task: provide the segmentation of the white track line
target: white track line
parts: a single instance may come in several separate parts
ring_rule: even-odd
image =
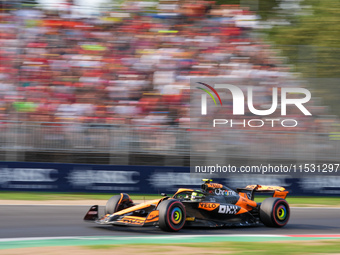
[[[151,236],[154,239],[169,239],[186,238],[209,237],[288,237],[285,235],[281,235],[259,234],[260,235],[252,234],[248,235],[242,234],[226,234],[224,235],[171,235],[153,236],[155,235],[149,236],[132,236],[134,237],[127,236],[121,237],[117,237],[97,236],[99,237],[91,236],[76,236],[72,237],[72,236],[50,237],[35,237],[25,238],[27,237],[21,238],[0,238],[0,242],[15,241],[32,241],[45,240],[64,239],[68,239],[91,240],[116,240],[139,239],[150,239]]]
[[[0,206],[68,206],[73,207],[86,206],[90,207],[93,205],[86,204],[82,205],[78,205],[64,204],[0,204]],[[101,206],[106,206],[104,205],[98,205]]]
[[[289,207],[292,209],[340,209],[340,207]]]
[[[26,238],[28,237],[20,238],[0,238],[0,242],[17,241],[33,241],[50,240],[54,240],[58,239],[61,240],[65,239],[70,240],[74,239],[83,240],[113,240],[146,239],[150,239],[151,236],[153,239],[175,239],[205,237],[278,237],[280,238],[291,237],[291,235],[286,235],[264,234],[227,234],[221,235],[215,234],[217,235],[169,235],[155,236],[156,235],[149,236],[132,236],[134,237],[126,236],[119,237],[97,236],[99,237],[93,236],[71,236],[49,237],[34,237]],[[339,238],[339,234],[321,234],[326,238],[330,237]],[[315,235],[310,235],[311,238]],[[314,236],[319,237],[318,234]]]

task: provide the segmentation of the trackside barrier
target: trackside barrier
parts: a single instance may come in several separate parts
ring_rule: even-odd
[[[0,125],[0,160],[9,161],[30,161],[31,156],[43,152],[52,157],[62,154],[68,154],[70,161],[64,159],[53,162],[69,162],[103,164],[102,162],[94,161],[82,162],[76,161],[79,153],[85,153],[94,154],[90,157],[105,157],[110,161],[104,164],[116,164],[131,165],[142,164],[132,160],[128,162],[115,161],[116,157],[123,158],[138,154],[149,155],[161,155],[172,161],[171,156],[181,159],[194,155],[206,160],[210,160],[212,156],[208,153],[213,150],[213,156],[224,160],[237,159],[244,159],[245,155],[249,160],[287,160],[291,163],[309,160],[310,161],[337,162],[340,154],[340,141],[337,137],[339,132],[336,125],[330,133],[309,132],[305,131],[295,132],[284,130],[283,131],[236,129],[221,128],[216,132],[211,128],[197,129],[163,126],[141,126],[88,123],[23,122],[15,121],[2,121]],[[168,161],[163,165],[178,165]]]
[[[0,191],[37,191],[60,192],[114,193],[124,192],[138,194],[158,194],[165,192],[172,195],[179,187],[185,187],[199,189],[202,177],[197,177],[191,178],[188,167],[173,167],[139,166],[99,165],[44,163],[7,162],[0,162]],[[287,176],[246,175],[235,178],[223,178],[213,180],[233,188],[244,187],[250,184],[273,185],[282,186],[289,190],[291,195],[300,196],[331,196],[340,194],[340,176],[328,176],[322,177],[318,176],[305,178],[291,178]]]

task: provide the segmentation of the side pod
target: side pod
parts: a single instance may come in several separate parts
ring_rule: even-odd
[[[84,217],[84,221],[94,221],[98,219],[99,218],[98,213],[98,205],[93,205],[95,206],[91,206],[91,207]]]

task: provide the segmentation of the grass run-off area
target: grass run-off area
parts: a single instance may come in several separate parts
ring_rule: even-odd
[[[159,245],[157,246],[145,244],[141,244],[129,245],[129,252],[136,255],[135,250],[139,254],[174,254],[180,251],[185,251],[185,254],[209,254],[220,254],[218,255],[227,254],[259,254],[263,255],[282,254],[286,255],[291,254],[339,254],[340,248],[340,244],[339,240],[332,240],[322,241],[315,242],[306,241],[280,242],[221,242],[205,243],[185,244]],[[111,251],[118,251],[125,248],[120,245],[94,245],[92,246],[84,246],[84,248],[95,249],[97,254],[101,254],[100,251]]]
[[[18,192],[4,191],[0,191],[0,200],[32,200],[36,201],[51,200],[108,200],[113,194],[101,194],[87,193],[89,194],[81,193],[61,193],[39,192]],[[286,199],[292,207],[293,206],[340,206],[340,197],[293,197],[288,196]],[[130,197],[134,200],[147,200],[161,198],[161,195],[139,194],[131,194]],[[267,197],[259,196],[255,198],[255,202],[260,202],[262,201]],[[173,194],[169,194],[170,196]]]

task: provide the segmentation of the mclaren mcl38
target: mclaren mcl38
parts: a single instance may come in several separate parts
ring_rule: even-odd
[[[269,227],[282,227],[287,224],[290,216],[290,207],[285,199],[288,193],[283,187],[275,186],[247,185],[247,187],[234,190],[221,184],[213,183],[211,179],[204,179],[202,184],[200,190],[181,188],[171,197],[165,195],[161,198],[138,204],[134,203],[128,194],[123,193],[111,197],[107,202],[105,208],[105,215],[99,217],[98,205],[92,206],[83,219],[86,221],[91,221],[101,224],[117,225],[138,226],[156,226],[165,231],[178,231],[186,226],[197,227],[249,226],[263,224]],[[261,203],[254,202],[254,193],[272,193],[272,197],[267,198]]]

